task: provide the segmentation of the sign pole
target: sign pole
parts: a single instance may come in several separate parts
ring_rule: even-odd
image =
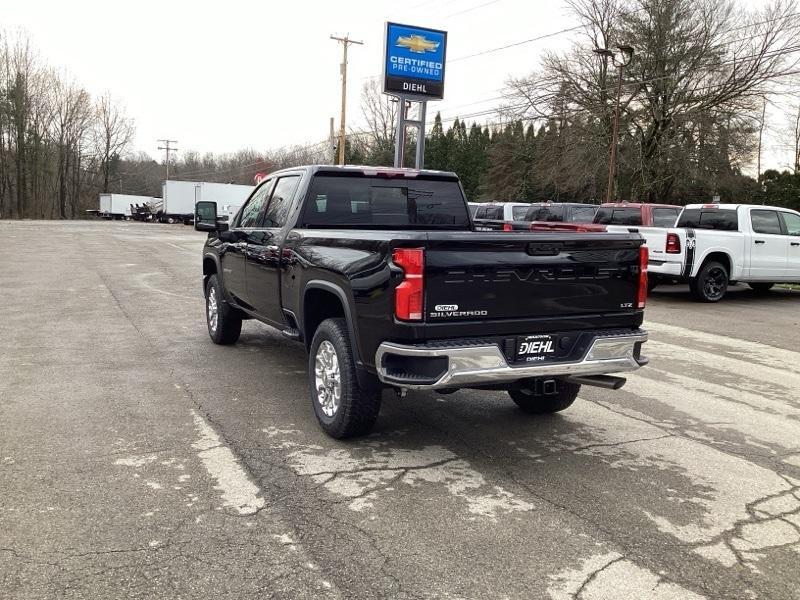
[[[419,110],[418,133],[416,151],[416,155],[415,168],[419,170],[424,168],[425,133],[426,110],[427,101],[421,101]]]
[[[405,143],[406,121],[406,98],[401,95],[396,97],[398,104],[397,119],[397,123],[395,135],[395,145],[394,168],[403,168]]]
[[[397,97],[399,103],[395,136],[394,167],[403,168],[406,130],[409,126],[416,127],[418,132],[415,160],[415,169],[422,169],[424,165],[426,105],[428,100],[439,100],[443,98],[444,90],[447,37],[446,31],[388,22],[385,29],[384,48],[383,93]],[[419,102],[419,120],[408,120],[406,102]]]

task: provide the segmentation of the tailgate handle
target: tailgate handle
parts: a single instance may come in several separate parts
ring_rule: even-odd
[[[532,242],[527,244],[526,250],[527,254],[534,256],[556,256],[561,252],[562,244],[560,243],[544,243]]]

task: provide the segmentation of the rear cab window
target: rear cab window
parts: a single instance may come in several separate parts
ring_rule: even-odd
[[[490,220],[504,220],[504,211],[502,206],[491,206],[487,207],[484,218]]]
[[[680,212],[679,208],[671,209],[673,208],[654,208],[652,212],[653,214],[653,226],[658,227],[672,227],[674,226]]]
[[[706,229],[728,231],[739,231],[737,210],[727,209],[710,208],[706,209],[698,208],[693,209],[685,209],[682,213],[675,227],[683,228]]]
[[[632,207],[628,208],[600,207],[597,212],[594,219],[594,223],[608,225],[643,225],[641,208]]]
[[[597,210],[597,206],[588,206],[584,207],[578,206],[572,208],[572,209],[569,221],[575,223],[592,223]]]
[[[534,206],[529,209],[525,216],[525,221],[552,222],[563,222],[564,218],[564,207],[552,205],[553,206]]]
[[[348,227],[370,229],[447,229],[467,231],[471,228],[466,200],[456,179],[431,176],[401,177],[371,176],[357,172],[337,173],[323,173],[316,174],[309,189],[301,223],[305,227]],[[489,209],[499,208],[502,217],[502,207],[485,207]],[[483,207],[478,212],[479,216]]]
[[[512,217],[514,221],[521,221],[525,219],[525,216],[529,208],[528,206],[513,206],[512,209]]]

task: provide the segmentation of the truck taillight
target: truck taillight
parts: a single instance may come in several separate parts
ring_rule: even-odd
[[[410,321],[420,321],[423,317],[424,271],[424,248],[396,248],[393,253],[393,262],[404,270],[404,280],[395,288],[395,314],[398,319]]]
[[[669,254],[679,254],[681,251],[681,245],[679,236],[675,233],[668,233],[666,240],[666,246],[665,251]]]
[[[503,225],[503,231],[513,231],[513,227],[510,223],[506,222]]]
[[[637,308],[641,309],[645,308],[648,291],[648,282],[647,269],[649,258],[649,249],[645,246],[641,246],[639,252],[639,279],[637,299]]]

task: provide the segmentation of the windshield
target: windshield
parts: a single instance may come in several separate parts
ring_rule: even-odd
[[[307,227],[339,227],[343,226],[365,228],[425,228],[469,230],[470,224],[466,201],[456,180],[417,178],[392,178],[363,176],[357,173],[342,175],[319,174],[314,178],[308,197],[302,223]]]

